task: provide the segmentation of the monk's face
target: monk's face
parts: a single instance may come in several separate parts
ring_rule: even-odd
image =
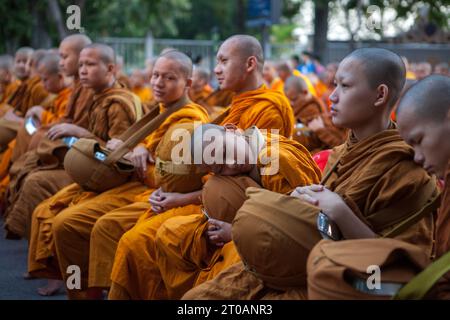
[[[59,49],[60,61],[60,69],[65,75],[70,77],[78,75],[78,63],[79,55],[70,42],[64,41],[60,45]]]
[[[102,90],[108,86],[114,77],[114,64],[106,64],[101,58],[100,54],[99,49],[91,48],[86,48],[81,51],[79,61],[79,75],[81,84],[86,87],[91,88],[96,92],[98,92]]]
[[[246,59],[243,59],[233,40],[224,42],[219,49],[217,56],[217,62],[214,70],[221,89],[224,90],[230,90],[238,93],[245,84],[248,74],[246,71]]]
[[[448,142],[450,135],[450,113],[448,114],[447,119],[439,120],[424,119],[415,113],[414,108],[401,111],[398,117],[398,121],[399,131],[403,139],[415,149],[414,161],[431,174],[436,174],[438,177],[443,178],[446,170],[447,164],[450,159],[450,145]]]
[[[263,79],[264,79],[266,83],[270,84],[273,80],[274,78],[275,71],[272,65],[266,63],[263,68]]]
[[[7,85],[11,82],[12,78],[11,74],[8,70],[2,69],[0,67],[0,85],[6,86]]]
[[[292,86],[288,87],[285,86],[284,89],[285,96],[287,97],[290,102],[291,106],[301,105],[307,98],[308,96],[308,90],[306,89],[302,90],[298,90],[298,89]]]
[[[132,88],[140,88],[144,87],[145,83],[145,78],[143,72],[139,71],[133,71],[133,72],[130,77],[130,83]]]
[[[428,63],[422,63],[418,64],[415,72],[417,79],[420,80],[426,77],[431,74],[432,69],[430,64]]]
[[[192,82],[191,89],[195,92],[200,92],[207,84],[207,83],[206,79],[202,77],[199,73],[199,72],[194,70],[192,78]]]
[[[363,128],[372,123],[375,113],[380,111],[373,106],[377,96],[377,90],[370,87],[363,65],[357,59],[347,58],[341,62],[336,73],[335,81],[336,87],[329,98],[332,103],[331,110],[332,121],[335,125],[351,129],[358,129]]]
[[[174,102],[180,99],[186,92],[191,83],[191,79],[187,79],[186,75],[181,71],[180,63],[172,59],[169,59],[162,57],[158,58],[153,69],[153,72],[151,80],[151,85],[155,100],[162,103],[166,104]]]
[[[40,66],[38,69],[38,73],[43,84],[45,89],[49,92],[52,93],[56,94],[60,92],[62,90],[63,86],[63,78],[62,74],[58,73],[50,73],[46,70],[44,66]]]
[[[283,68],[277,68],[277,73],[279,78],[283,80],[281,81],[285,81],[293,74],[290,71],[286,70]]]
[[[251,171],[255,161],[248,142],[242,134],[240,130],[233,129],[229,130],[228,129],[226,134],[222,135],[223,139],[223,148],[214,148],[211,154],[214,159],[221,159],[211,164],[212,161],[204,161],[201,167],[202,171],[209,172],[222,175],[231,176],[242,174]],[[208,154],[204,154],[205,157]]]
[[[19,53],[15,55],[14,66],[14,72],[17,78],[21,80],[28,78],[30,76],[31,68],[31,60],[29,56],[28,55]]]

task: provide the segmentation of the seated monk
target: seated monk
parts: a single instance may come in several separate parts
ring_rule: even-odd
[[[313,96],[317,97],[317,94],[315,89],[308,77],[302,74],[297,70],[292,70],[290,66],[286,63],[282,62],[276,65],[276,69],[278,76],[282,81],[284,86],[285,82],[289,77],[294,76],[301,78],[305,81],[308,90]],[[283,85],[281,92],[285,90]]]
[[[217,65],[214,69],[222,90],[230,90],[236,93],[229,108],[216,119],[213,123],[228,124],[233,124],[244,130],[254,125],[259,128],[276,130],[280,134],[287,137],[292,135],[294,122],[292,110],[286,98],[279,92],[267,89],[263,84],[262,75],[262,70],[264,62],[260,43],[253,37],[245,35],[236,35],[226,40],[221,46],[217,55]],[[115,259],[112,278],[113,285],[109,297],[146,297],[146,280],[141,280],[147,273],[147,268],[151,263],[139,263],[139,270],[129,270],[128,267],[136,257],[141,261],[153,261],[151,255],[155,250],[147,250],[146,245],[153,245],[156,232],[161,224],[166,220],[174,216],[189,215],[195,213],[201,213],[201,207],[196,201],[192,204],[180,206],[180,195],[176,193],[167,193],[155,192],[152,196],[152,209],[147,210],[133,229],[124,234],[118,246]],[[192,194],[192,199],[198,199],[201,193],[200,189],[197,193]],[[133,286],[140,286],[135,290]]]
[[[389,119],[390,113],[399,96],[405,80],[405,67],[400,57],[388,50],[376,48],[364,48],[352,52],[340,63],[336,76],[337,89],[331,94],[333,123],[352,130],[346,144],[336,147],[329,159],[321,184],[298,188],[289,196],[274,194],[265,190],[252,189],[247,191],[249,198],[238,212],[233,224],[232,234],[237,249],[243,262],[237,264],[225,270],[214,279],[196,287],[184,295],[183,299],[306,299],[306,265],[308,254],[321,237],[317,227],[318,214],[330,224],[335,224],[335,231],[331,234],[326,227],[322,232],[333,239],[373,239],[378,237],[395,238],[418,246],[431,258],[434,254],[434,223],[435,205],[439,196],[436,179],[415,163],[413,149],[404,142],[394,124]],[[275,243],[263,242],[266,236],[276,239]],[[283,256],[296,257],[288,264]],[[266,221],[257,228],[252,227],[261,220]],[[270,221],[269,216],[277,217]]]
[[[15,91],[20,84],[20,80],[15,78],[13,70],[13,65],[14,60],[11,56],[7,55],[1,55],[0,58],[0,112],[3,108],[3,105],[7,100],[11,94]]]
[[[187,90],[191,80],[192,63],[186,55],[180,52],[172,50],[160,56],[155,63],[152,80],[155,98],[160,104],[155,111],[161,112],[176,107],[166,120],[140,144],[133,149],[126,157],[132,161],[136,169],[137,178],[122,185],[101,193],[83,190],[79,185],[75,184],[68,186],[38,206],[33,215],[33,222],[36,226],[30,246],[29,263],[29,270],[31,274],[44,274],[51,271],[51,265],[45,263],[51,256],[54,263],[58,263],[60,272],[56,273],[64,279],[68,276],[65,271],[69,265],[76,264],[83,270],[82,285],[81,290],[68,290],[69,298],[86,298],[88,285],[89,260],[107,261],[109,256],[112,262],[115,250],[114,241],[90,243],[90,236],[96,226],[97,221],[104,225],[106,220],[111,222],[112,227],[121,226],[124,232],[134,224],[145,210],[140,207],[134,214],[121,215],[113,210],[133,204],[136,198],[147,199],[149,194],[155,189],[154,173],[155,165],[155,150],[165,133],[175,124],[198,121],[202,123],[209,121],[207,113],[202,107],[189,101],[187,97]],[[102,275],[102,284],[95,283],[92,288],[103,288],[108,281],[109,273],[103,265],[97,270],[108,276]],[[112,139],[105,145],[112,151],[124,142],[117,139]],[[38,251],[31,251],[32,247],[39,250],[41,245],[48,249],[44,256]],[[121,235],[120,230],[116,236],[108,232],[109,239],[113,237],[118,240]],[[42,236],[46,236],[46,241],[41,243]],[[108,252],[104,247],[109,247]]]
[[[33,49],[25,48],[24,51],[18,50],[16,54],[20,53],[16,60],[19,65],[27,58],[27,51],[29,55],[26,63],[29,64],[29,75],[27,79],[23,81],[21,85],[15,93],[10,99],[8,103],[12,108],[4,115],[4,119],[16,123],[23,124],[24,117],[29,108],[36,105],[43,105],[47,106],[54,98],[54,96],[49,94],[45,89],[37,71],[37,67],[40,61],[47,54],[46,50],[41,49],[34,51],[29,51]]]
[[[263,77],[266,85],[269,88],[273,90],[283,91],[283,82],[277,75],[275,68],[274,63],[270,61],[266,61],[264,65],[263,73]]]
[[[449,234],[450,200],[450,145],[445,142],[450,133],[450,78],[442,76],[433,75],[423,79],[411,87],[403,96],[398,105],[398,121],[399,131],[404,140],[414,148],[414,161],[423,167],[431,174],[436,174],[437,178],[445,179],[445,187],[442,194],[437,218],[436,241],[436,253],[438,258],[448,253],[450,248]],[[439,278],[422,278],[422,285],[416,286],[414,290],[407,289],[408,285],[404,286],[407,280],[399,279],[391,279],[397,285],[390,290],[386,290],[380,294],[363,286],[355,288],[350,283],[346,283],[346,279],[338,278],[328,258],[322,259],[320,270],[316,270],[319,264],[314,262],[323,251],[340,250],[342,265],[354,265],[361,255],[369,255],[364,259],[369,263],[374,259],[383,259],[373,252],[380,245],[380,239],[376,239],[371,243],[364,243],[360,241],[348,241],[332,244],[327,240],[320,242],[311,253],[308,264],[308,289],[310,297],[314,299],[391,299],[393,295],[404,296],[404,290],[408,290],[407,299],[422,299],[426,293],[428,299],[449,299],[450,284],[448,271],[446,276],[430,290]],[[414,277],[420,269],[414,267],[412,262],[404,259],[396,263],[391,263],[389,271],[398,273],[407,268],[411,269],[409,278]],[[416,257],[413,250],[421,250],[419,247],[409,249],[405,256]],[[332,289],[327,283],[333,283],[333,288],[345,288],[345,290]],[[430,263],[430,258],[427,254],[425,263]],[[381,290],[386,279],[382,277]],[[393,246],[397,243],[391,242],[387,244]],[[382,275],[388,272],[381,269]],[[428,286],[429,290],[424,290],[424,286]],[[429,268],[436,267],[432,263]]]
[[[129,80],[132,92],[137,95],[140,99],[142,104],[146,106],[148,109],[155,104],[155,103],[152,91],[145,83],[145,75],[143,70],[135,69],[130,76]]]
[[[208,85],[210,77],[209,71],[204,68],[200,67],[195,67],[193,71],[192,79],[192,83],[188,91],[189,97],[192,101],[201,105],[208,109],[208,105],[206,104],[205,99],[212,93],[212,88]]]
[[[334,91],[335,87],[334,82],[335,75],[338,67],[338,63],[333,62],[328,64],[323,72],[318,75],[319,79],[319,85],[320,89],[318,91],[318,96],[323,102],[327,108],[328,113],[329,112],[332,104],[329,98],[330,94]]]
[[[46,130],[64,116],[69,99],[72,93],[71,80],[63,72],[59,67],[59,55],[55,54],[48,54],[38,63],[38,73],[40,78],[43,83],[45,88],[49,93],[54,95],[54,99],[46,106],[40,105],[31,107],[26,113],[25,118],[33,118],[34,120],[36,129]],[[16,143],[12,154],[11,161],[14,162],[27,151],[30,143],[34,134],[28,132],[24,125],[18,132],[16,139]]]
[[[325,149],[330,149],[343,143],[347,136],[347,130],[334,126],[331,120],[331,116],[326,112],[325,107],[322,102],[311,94],[308,90],[305,82],[300,77],[291,76],[286,81],[284,85],[284,91],[292,106],[297,123],[295,133],[293,139],[299,142],[303,145],[313,154]]]
[[[151,273],[147,272],[145,285],[148,291],[144,292],[146,299],[177,299],[195,285],[203,282],[227,266],[239,261],[239,257],[227,232],[231,227],[231,223],[237,210],[245,199],[245,188],[250,187],[258,187],[281,193],[290,193],[297,185],[306,185],[311,181],[318,181],[321,175],[319,170],[305,148],[296,142],[277,135],[263,133],[255,126],[243,132],[230,124],[224,127],[205,125],[195,130],[192,142],[194,155],[202,160],[200,167],[215,174],[206,183],[202,191],[203,206],[209,219],[202,213],[172,218],[163,223],[156,233],[154,259]],[[218,163],[209,161],[204,153],[214,150],[214,159],[225,159]],[[223,146],[207,142],[210,135],[215,137],[215,141],[223,141]],[[239,200],[226,199],[228,195],[237,196]],[[219,195],[216,190],[223,190]]]

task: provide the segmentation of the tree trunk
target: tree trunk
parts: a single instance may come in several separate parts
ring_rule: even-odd
[[[32,19],[32,23],[31,46],[34,48],[50,48],[52,44],[51,39],[46,29],[45,22],[46,19],[39,6],[39,3],[33,2],[31,7]]]
[[[315,5],[314,32],[313,45],[314,53],[318,55],[322,61],[328,60],[327,53],[327,42],[328,20],[329,8],[328,1],[315,1]]]
[[[246,9],[245,2],[244,0],[236,0],[236,14],[237,28],[237,32],[241,34],[243,34],[246,32],[245,21],[245,13]]]
[[[50,15],[54,21],[58,32],[59,37],[59,41],[60,40],[64,39],[67,35],[67,33],[64,22],[59,5],[57,0],[47,0],[48,4],[48,11]]]

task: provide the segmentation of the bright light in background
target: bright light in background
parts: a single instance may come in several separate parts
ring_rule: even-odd
[[[346,19],[345,12],[339,1],[330,2],[328,40],[341,41],[345,41],[350,39],[350,34],[346,26]],[[294,19],[295,22],[299,27],[294,30],[293,33],[300,43],[305,46],[308,44],[308,39],[314,34],[314,5],[313,1],[305,1],[301,7],[299,13]],[[396,19],[396,11],[392,8],[385,8],[383,15],[383,20],[381,24],[383,37],[393,37],[408,30],[413,26],[416,16],[415,14],[409,14],[406,19]],[[381,22],[381,10],[376,10],[371,13],[362,12],[361,27],[356,30],[358,20],[356,10],[350,10],[349,14],[350,28],[362,39],[367,39],[380,40],[381,36],[376,32],[368,28],[366,24],[369,18],[376,22]]]

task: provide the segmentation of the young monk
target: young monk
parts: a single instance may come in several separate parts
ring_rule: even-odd
[[[45,50],[41,50],[33,51],[33,49],[25,47],[18,50],[15,57],[15,69],[18,77],[22,82],[18,89],[9,99],[8,103],[13,109],[8,111],[3,118],[14,122],[23,123],[23,119],[28,109],[35,105],[39,105],[44,103],[49,94],[45,89],[37,73],[37,65],[41,59],[45,56],[46,52]]]
[[[277,75],[277,73],[275,69],[274,63],[270,61],[266,61],[264,65],[263,72],[263,76],[266,86],[271,89],[276,90],[283,91],[283,82]]]
[[[153,94],[151,88],[147,87],[145,83],[145,75],[144,71],[137,69],[135,69],[130,76],[129,80],[130,80],[131,91],[139,97],[141,101],[141,103],[149,107],[154,104],[154,99]]]
[[[450,78],[437,75],[432,75],[425,78],[414,85],[405,93],[398,105],[398,121],[399,131],[404,140],[414,148],[414,161],[425,169],[431,174],[436,174],[437,178],[445,179],[445,187],[442,193],[437,219],[436,244],[437,258],[447,253],[450,248],[449,236],[450,232],[449,226],[450,208],[449,188],[450,184],[450,145],[446,140],[450,133]],[[327,283],[321,279],[328,277],[336,278],[329,264],[318,272],[314,270],[314,262],[321,250],[330,241],[323,241],[314,248],[308,262],[310,266],[308,284],[311,296],[316,299],[328,299],[332,297],[336,299],[347,299],[353,295],[369,299],[381,298],[386,299],[396,293],[393,289],[388,295],[387,291],[382,297],[371,294],[372,290],[363,290],[364,294],[353,288],[354,294],[346,289],[346,293],[338,290],[329,290],[330,294],[323,294],[327,291]],[[343,259],[341,262],[352,261],[363,251],[367,252],[368,248],[363,246],[363,243],[357,243],[362,247],[355,247],[351,252],[338,244],[334,244],[335,249],[340,248]],[[438,284],[436,294],[433,298],[449,298],[450,285],[448,274],[445,281]],[[378,239],[372,242],[375,246]],[[401,268],[395,264],[393,268]],[[324,266],[327,262],[321,261]]]
[[[2,105],[6,102],[9,97],[17,88],[20,84],[20,80],[16,79],[13,72],[13,63],[14,59],[8,55],[1,55],[0,58],[0,113],[3,108]]]
[[[34,106],[29,109],[24,117],[32,117],[37,122],[36,127],[45,130],[64,116],[69,99],[72,93],[71,80],[65,76],[59,66],[59,54],[48,54],[38,63],[38,74],[46,90],[51,94],[55,95],[54,99],[46,107],[42,106]],[[16,142],[11,160],[13,162],[19,158],[23,154],[27,151],[32,137],[25,128],[18,131]]]
[[[276,69],[278,76],[282,81],[284,85],[284,83],[290,76],[294,76],[302,78],[306,83],[308,88],[308,90],[312,95],[317,96],[316,90],[311,82],[308,77],[302,74],[297,70],[292,70],[287,63],[283,62],[276,65]]]
[[[294,122],[292,110],[286,98],[280,92],[266,89],[263,84],[262,71],[264,62],[260,43],[253,37],[245,35],[237,35],[229,38],[221,46],[217,54],[217,63],[215,72],[222,90],[230,90],[236,93],[229,108],[214,122],[223,124],[233,124],[244,130],[254,125],[262,129],[271,129],[278,130],[279,134],[289,138],[292,134]],[[144,213],[137,225],[123,236],[117,249],[112,276],[113,285],[109,296],[113,298],[147,297],[147,280],[145,276],[152,265],[154,250],[148,250],[147,246],[153,247],[154,243],[154,238],[159,227],[164,221],[174,216],[187,215],[195,213],[202,213],[200,205],[180,201],[180,196],[175,193],[157,192],[151,195],[160,205],[152,204],[152,209]],[[149,261],[149,263],[140,263],[136,270],[131,270],[127,267],[134,263],[135,259],[142,261]],[[201,189],[191,197],[197,200],[201,193]]]
[[[145,275],[148,291],[144,293],[146,299],[179,298],[188,290],[225,266],[239,261],[239,257],[227,231],[232,229],[230,224],[239,205],[235,203],[227,203],[227,194],[242,195],[238,198],[245,199],[245,188],[250,186],[268,189],[280,193],[288,193],[298,185],[304,185],[311,181],[316,181],[320,176],[320,172],[305,148],[299,144],[280,136],[262,133],[258,128],[253,127],[243,132],[230,124],[223,127],[213,125],[205,125],[196,129],[192,138],[194,155],[202,159],[201,168],[216,174],[207,181],[203,190],[203,204],[211,218],[207,220],[203,214],[196,214],[172,218],[163,223],[157,232],[155,240],[155,250],[152,271]],[[225,159],[225,161],[209,163],[205,157],[211,149],[214,145],[214,159]],[[223,141],[223,146],[209,142],[207,137],[212,134],[215,138],[214,142]],[[151,198],[152,205],[158,206],[160,201]],[[242,183],[243,175],[250,177]],[[223,190],[220,194],[212,190]],[[223,211],[223,216],[216,211]],[[236,150],[232,154],[229,150]],[[229,206],[235,209],[230,210]]]
[[[189,90],[189,96],[192,101],[201,105],[207,107],[205,100],[211,93],[213,91],[209,85],[209,80],[210,76],[209,72],[205,68],[199,67],[195,67],[193,71],[192,79],[192,83]]]
[[[414,162],[413,150],[403,141],[389,116],[405,82],[405,69],[401,58],[391,51],[377,48],[367,48],[354,51],[340,63],[336,76],[337,87],[330,97],[333,104],[331,113],[334,124],[352,129],[347,143],[336,148],[329,159],[322,184],[297,188],[289,197],[274,195],[267,191],[248,191],[250,197],[238,213],[233,226],[233,238],[243,261],[225,270],[214,279],[191,290],[182,298],[189,299],[217,299],[306,298],[306,261],[308,253],[320,238],[316,224],[318,212],[323,212],[339,229],[343,239],[352,239],[386,237],[396,238],[418,245],[431,257],[434,253],[434,206],[439,195],[435,179]],[[260,243],[263,235],[275,228],[280,231],[274,235],[275,245]],[[287,263],[283,255],[291,256],[296,251],[295,259]],[[262,219],[266,222],[255,228],[250,228]],[[271,221],[267,220],[269,216],[278,217]],[[264,261],[274,261],[269,266]]]
[[[325,149],[329,149],[343,143],[347,136],[347,130],[335,127],[331,121],[331,116],[326,112],[325,107],[321,101],[309,92],[306,84],[302,78],[291,76],[286,81],[284,85],[284,92],[287,98],[289,99],[294,112],[294,115],[297,121],[296,130],[293,138],[304,146],[313,154]]]
[[[18,155],[18,158],[10,169],[11,182],[7,191],[8,195],[7,200],[8,212],[14,212],[6,226],[8,231],[8,237],[14,238],[28,236],[29,232],[29,218],[37,204],[55,193],[63,187],[71,183],[72,179],[62,169],[62,161],[54,161],[54,155],[60,152],[62,142],[55,144],[55,148],[45,148],[49,151],[39,153],[35,150],[26,155]],[[57,132],[61,134],[58,138],[72,135],[71,130],[79,128],[89,128],[88,113],[92,103],[93,92],[89,87],[83,88],[77,75],[74,82],[74,89],[66,108],[66,112],[63,117],[49,127],[47,125],[34,134],[28,149],[36,149],[41,144],[49,145],[49,138],[46,137],[48,133]],[[78,74],[78,58],[82,49],[91,43],[90,39],[83,35],[71,35],[62,41],[60,47],[60,58],[59,65],[66,76],[73,76]],[[42,156],[53,158],[51,163],[43,160]]]
[[[147,198],[155,186],[153,175],[155,167],[155,149],[166,131],[172,126],[179,123],[196,121],[207,122],[208,118],[207,112],[200,106],[191,102],[187,98],[187,91],[191,81],[192,63],[186,55],[180,52],[172,50],[161,56],[157,60],[154,67],[152,81],[155,97],[160,104],[160,110],[169,109],[180,101],[184,103],[179,110],[176,110],[153,132],[128,156],[137,169],[139,180],[129,182],[100,194],[85,191],[76,184],[68,186],[39,206],[36,211],[37,224],[41,215],[57,217],[44,221],[42,230],[48,238],[54,236],[54,250],[47,252],[58,260],[63,279],[67,276],[65,271],[70,264],[78,264],[83,271],[82,284],[82,292],[69,290],[69,298],[86,298],[88,283],[89,259],[105,261],[104,254],[112,261],[115,250],[114,242],[109,251],[103,250],[97,251],[98,246],[104,248],[106,243],[95,243],[92,254],[89,254],[89,237],[98,219],[105,215],[104,220],[112,221],[112,226],[123,225],[124,230],[131,228],[145,210],[137,211],[135,215],[131,214],[126,215],[114,214],[113,210],[127,205],[133,202],[138,194],[143,194]],[[39,263],[47,259],[34,256],[35,252],[30,252],[29,268],[31,272],[38,273],[45,271],[45,264]],[[123,142],[116,138],[108,142],[107,147],[113,149]],[[53,203],[61,202],[61,199],[65,199],[63,204],[59,205],[56,211],[52,206]],[[103,270],[105,265],[98,269],[109,276],[109,271]],[[51,223],[53,228],[51,234],[47,228]],[[119,239],[121,234],[117,235],[109,234],[110,237],[114,236]],[[96,285],[95,287],[103,287],[106,285]],[[36,241],[40,241],[38,233]]]

